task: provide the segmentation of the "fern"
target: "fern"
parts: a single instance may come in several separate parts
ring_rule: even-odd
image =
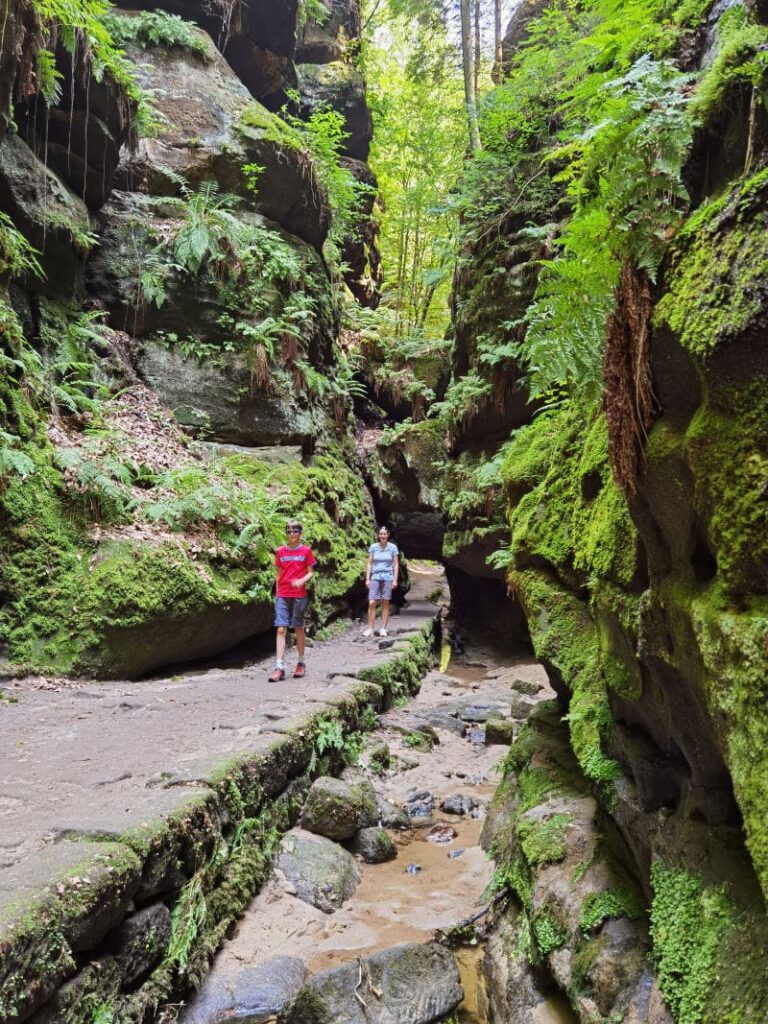
[[[193,23],[173,14],[158,9],[153,11],[143,11],[128,18],[109,10],[104,16],[103,21],[116,45],[123,47],[132,43],[143,48],[156,46],[160,47],[177,48],[193,54],[204,61],[212,61],[211,45]]]
[[[45,275],[37,258],[38,253],[15,226],[8,215],[0,210],[0,276],[6,274],[12,277],[19,277],[26,274],[42,279]]]
[[[0,429],[0,491],[4,490],[8,478],[15,475],[23,480],[30,476],[35,470],[35,465],[32,459],[16,447],[21,443],[18,437]]]

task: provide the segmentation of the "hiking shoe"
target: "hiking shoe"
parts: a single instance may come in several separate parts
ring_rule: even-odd
[[[387,637],[388,633],[387,629],[383,628],[381,630],[380,628],[379,633],[378,632],[379,637]]]
[[[369,628],[367,628],[362,631],[362,636],[368,638],[372,636],[372,630]]]
[[[275,668],[268,677],[268,682],[278,682],[286,679],[286,675],[285,670],[281,668]]]
[[[300,661],[297,664],[293,674],[293,678],[303,678],[306,673],[306,667],[304,663]]]

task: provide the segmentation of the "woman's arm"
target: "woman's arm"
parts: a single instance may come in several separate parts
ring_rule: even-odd
[[[366,586],[370,588],[370,582],[373,560],[373,555],[369,552],[366,570]]]
[[[398,585],[399,567],[399,555],[395,555],[393,561],[393,583],[392,585],[395,589]]]

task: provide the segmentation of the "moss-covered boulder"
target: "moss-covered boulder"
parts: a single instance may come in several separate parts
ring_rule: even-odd
[[[378,817],[374,795],[372,802],[368,788],[370,783],[361,782],[353,783],[330,777],[321,777],[314,782],[308,794],[302,813],[302,826],[309,831],[337,841],[349,839],[361,828],[368,828],[377,823]]]

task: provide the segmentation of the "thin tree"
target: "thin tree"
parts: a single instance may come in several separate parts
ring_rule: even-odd
[[[502,0],[494,0],[494,59],[492,67],[492,79],[495,84],[499,84],[503,77],[503,57],[502,34]]]
[[[470,0],[460,0],[461,30],[462,60],[469,133],[470,150],[474,152],[478,151],[481,145],[479,132],[477,110],[477,92],[475,86],[475,64],[473,50],[472,27],[470,5]]]

